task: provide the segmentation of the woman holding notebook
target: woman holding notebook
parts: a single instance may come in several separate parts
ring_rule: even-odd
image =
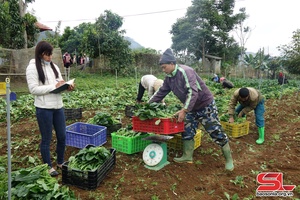
[[[52,127],[55,130],[57,142],[56,146],[57,160],[57,168],[61,168],[64,160],[66,129],[65,118],[61,93],[49,93],[64,84],[65,82],[62,77],[61,73],[58,66],[52,62],[53,47],[45,41],[40,41],[35,48],[35,59],[31,59],[26,69],[26,77],[29,90],[31,94],[35,96],[34,104],[36,108],[36,115],[41,136],[40,150],[43,162],[48,164],[49,168],[49,174],[56,177],[59,173],[53,168],[50,155],[50,143],[52,139]],[[68,90],[74,90],[74,84],[68,86]]]

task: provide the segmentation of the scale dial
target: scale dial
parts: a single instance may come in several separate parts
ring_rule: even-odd
[[[154,166],[158,164],[159,164],[162,159],[164,154],[163,149],[159,144],[153,143],[151,144],[150,144],[144,149],[143,154],[143,159],[146,165],[150,166]]]

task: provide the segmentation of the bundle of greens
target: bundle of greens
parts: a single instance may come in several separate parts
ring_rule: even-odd
[[[102,165],[107,159],[111,157],[111,154],[109,150],[102,146],[90,146],[92,147],[82,149],[74,156],[69,157],[69,161],[68,166],[70,169],[74,169],[82,171],[94,171]]]
[[[153,102],[154,103],[141,104],[137,104],[134,113],[135,116],[139,117],[140,120],[143,120],[157,118],[173,118],[174,114],[181,109],[181,106],[179,105],[172,105],[166,106],[161,103],[157,103]]]
[[[115,124],[119,124],[120,122],[108,113],[104,112],[98,112],[94,117],[89,119],[87,123],[99,125],[108,127],[113,125]]]
[[[234,122],[235,124],[239,124],[245,122],[246,120],[246,116],[244,117],[240,117],[240,118],[236,116],[238,115],[234,115]],[[228,122],[230,117],[229,114],[224,114],[220,116],[220,121],[227,122]]]
[[[134,137],[139,136],[145,133],[140,132],[136,132],[132,130],[130,130],[126,128],[122,128],[117,131],[115,132],[114,133],[119,136],[130,137]]]

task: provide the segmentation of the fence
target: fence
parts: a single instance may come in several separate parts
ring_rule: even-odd
[[[16,50],[12,49],[8,49],[0,48],[0,78],[1,76],[0,82],[3,82],[7,76],[25,76],[26,70],[27,65],[28,65],[30,60],[34,58],[35,58],[35,48],[21,49]],[[53,55],[52,59],[54,63],[58,65],[61,71],[63,72],[63,67],[62,54],[60,49],[56,47],[53,51]]]

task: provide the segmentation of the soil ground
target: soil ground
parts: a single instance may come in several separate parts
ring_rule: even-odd
[[[130,155],[119,152],[116,153],[116,165],[95,190],[84,190],[74,186],[69,186],[75,193],[78,199],[106,199],[139,200],[151,199],[155,200],[178,199],[182,200],[217,199],[237,199],[233,197],[236,193],[240,199],[293,199],[300,198],[300,164],[300,97],[296,97],[296,93],[292,96],[285,96],[280,99],[267,100],[265,104],[266,110],[265,117],[266,121],[265,130],[266,136],[264,145],[257,145],[255,141],[258,135],[253,112],[247,117],[250,122],[249,134],[238,138],[230,138],[230,144],[235,166],[234,171],[228,172],[224,170],[224,159],[218,146],[212,142],[207,133],[204,133],[201,139],[201,146],[194,151],[194,164],[179,164],[174,162],[173,157],[180,156],[181,151],[168,150],[168,160],[171,162],[159,171],[150,170],[145,167],[142,158],[142,152]],[[19,156],[40,156],[38,145],[39,141],[39,133],[35,119],[26,119],[12,125],[11,129],[12,139],[12,154]],[[259,185],[256,180],[256,175],[261,172],[283,172],[283,185],[294,185],[299,186],[293,192],[294,196],[286,198],[272,197],[256,197],[256,190]],[[7,147],[6,142],[6,124],[1,124],[0,129],[1,155],[5,155]],[[73,147],[66,147],[66,160],[79,150]],[[85,121],[94,115],[93,111],[84,111],[81,121]],[[26,162],[14,160],[13,165],[16,169],[27,166]],[[132,122],[126,116],[122,121],[123,127]],[[111,148],[111,140],[109,136],[104,147]],[[51,147],[53,153],[55,146],[55,138]],[[29,144],[23,145],[25,140],[29,140]],[[68,120],[68,125],[76,121]],[[61,174],[57,179],[61,183]]]

